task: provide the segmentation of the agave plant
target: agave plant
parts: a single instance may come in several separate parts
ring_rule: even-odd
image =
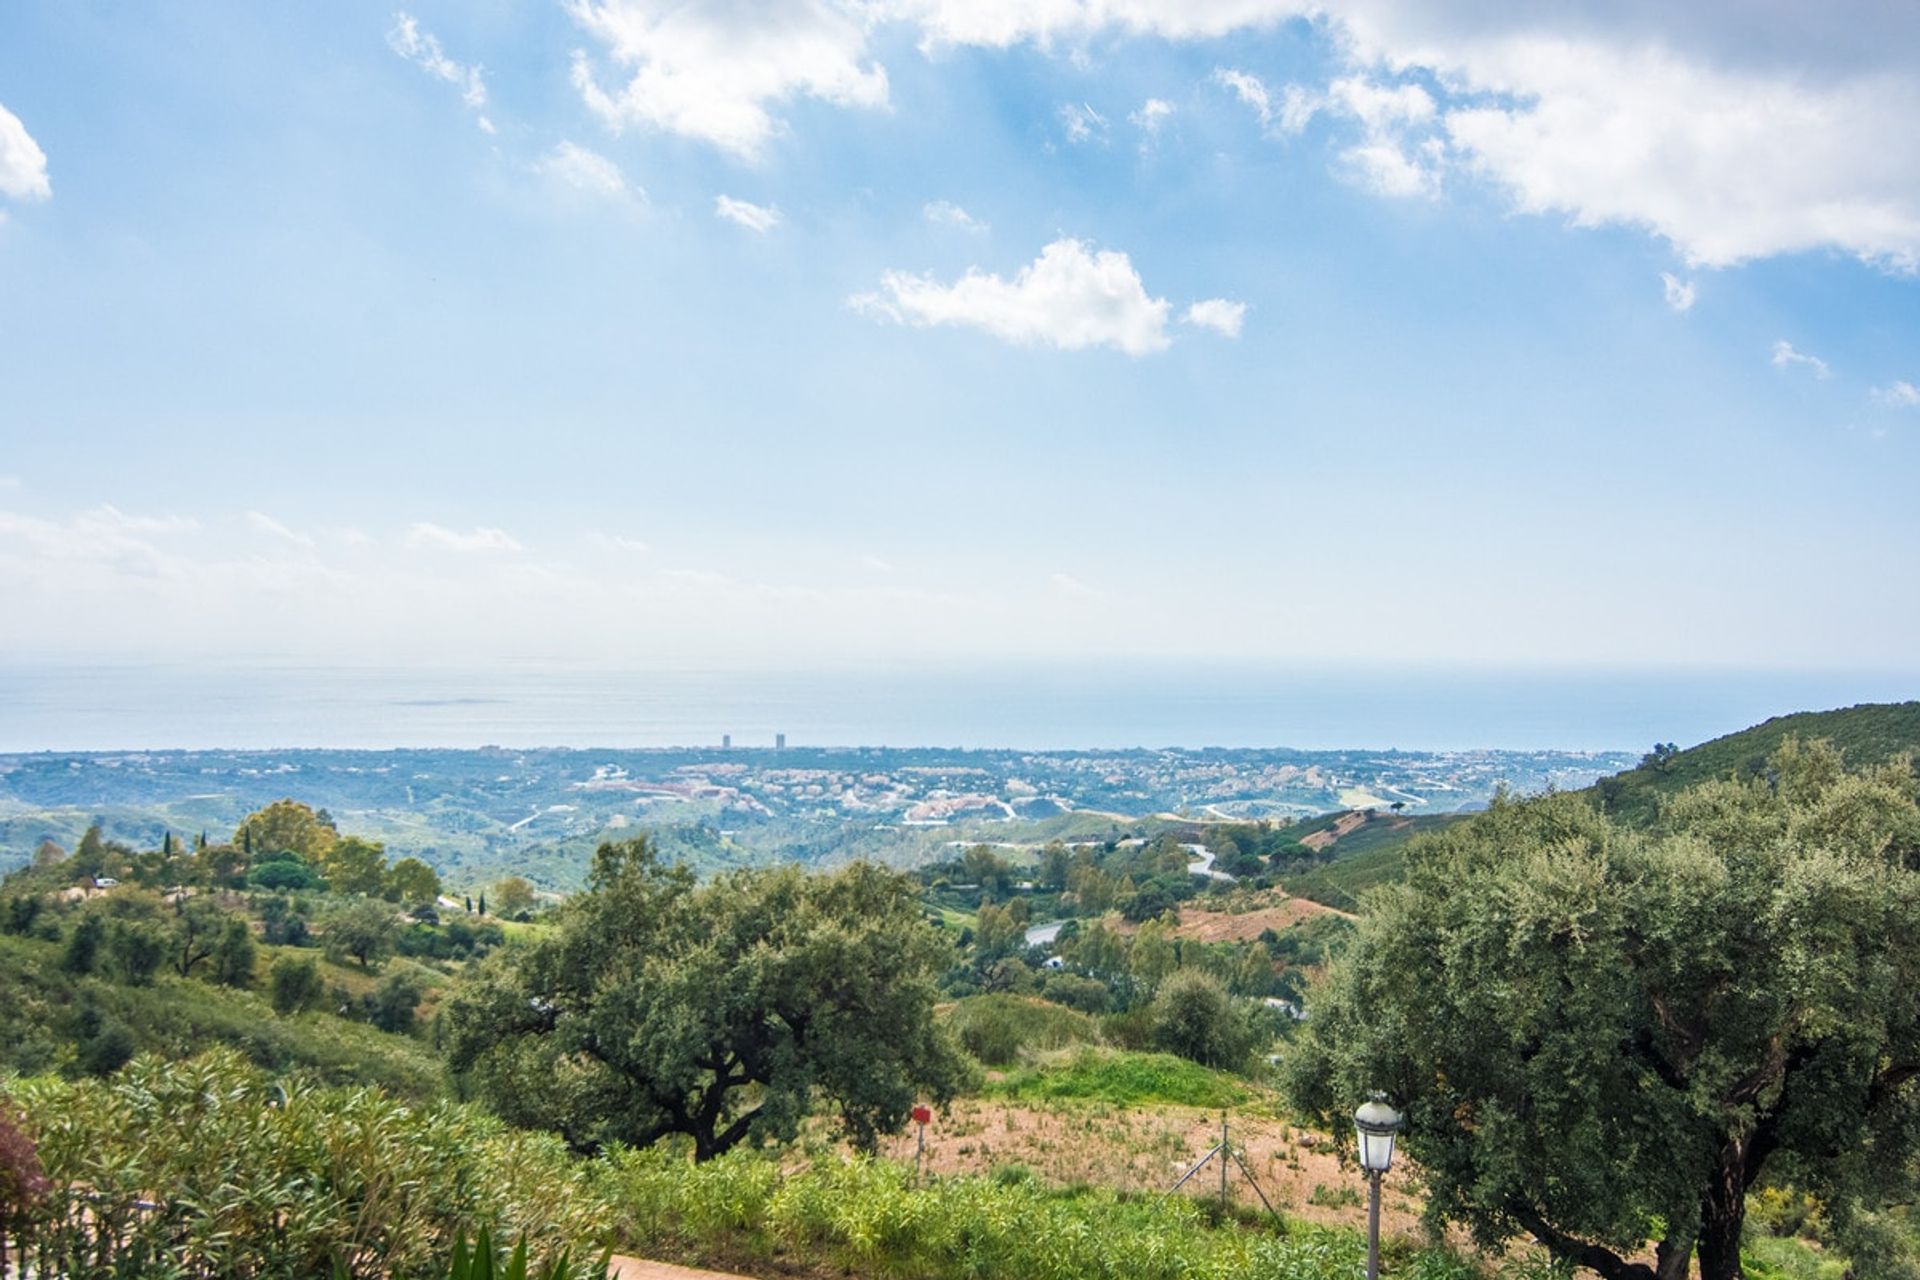
[[[597,1263],[574,1265],[569,1252],[563,1250],[531,1270],[525,1236],[519,1238],[510,1254],[502,1254],[495,1248],[489,1229],[482,1228],[470,1249],[464,1237],[457,1240],[444,1280],[606,1280],[610,1258],[604,1254]],[[345,1263],[335,1260],[331,1280],[353,1280]]]

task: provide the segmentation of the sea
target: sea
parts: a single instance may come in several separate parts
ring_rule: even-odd
[[[1644,750],[1656,742],[1696,743],[1788,712],[1920,698],[1920,672],[1423,668],[1125,662],[813,670],[625,669],[535,662],[469,666],[341,666],[268,661],[221,663],[0,663],[0,752],[311,748],[717,746],[727,734],[736,747],[771,746],[780,733],[789,745],[1067,749],[1250,747],[1434,750]]]

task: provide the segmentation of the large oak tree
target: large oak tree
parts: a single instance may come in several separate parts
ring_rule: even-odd
[[[1337,1130],[1370,1089],[1387,1089],[1409,1114],[1406,1147],[1426,1176],[1432,1216],[1464,1224],[1486,1245],[1532,1235],[1559,1256],[1616,1280],[1673,1280],[1697,1252],[1703,1280],[1736,1278],[1746,1192],[1762,1177],[1787,1177],[1824,1195],[1837,1216],[1908,1194],[1920,1133],[1920,813],[1908,762],[1848,774],[1833,749],[1787,743],[1760,779],[1704,784],[1669,801],[1653,831],[1623,829],[1575,794],[1508,804],[1410,848],[1407,882],[1372,895],[1356,941],[1313,1001],[1310,1031],[1290,1067],[1297,1099]],[[1652,1238],[1653,1262],[1634,1260]]]
[[[675,1134],[688,1135],[702,1161],[749,1140],[792,1138],[818,1098],[831,1102],[849,1136],[862,1147],[903,1124],[918,1095],[946,1100],[962,1079],[961,1059],[934,1025],[934,974],[950,960],[950,948],[924,920],[905,877],[864,863],[824,876],[789,868],[729,873],[702,887],[685,868],[663,866],[645,838],[599,848],[587,891],[564,906],[556,928],[532,944],[495,953],[449,998],[446,1022],[453,1065],[499,1113],[514,1123],[559,1130],[585,1151],[616,1141],[638,1146]]]

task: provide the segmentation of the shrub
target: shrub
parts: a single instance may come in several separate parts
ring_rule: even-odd
[[[283,955],[274,961],[269,974],[270,999],[275,1013],[285,1016],[316,1007],[322,996],[322,981],[317,967],[311,958],[297,959]]]
[[[995,994],[962,999],[948,1013],[948,1024],[966,1050],[983,1063],[1000,1067],[1011,1063],[1024,1051],[1047,1051],[1098,1041],[1097,1026],[1087,1016],[1054,1003],[1004,994]]]
[[[1197,969],[1181,969],[1165,981],[1151,1004],[1149,1016],[1154,1047],[1208,1066],[1227,1067],[1241,1065],[1253,1048],[1251,1032],[1219,979]]]
[[[486,1227],[513,1235],[536,1232],[537,1254],[553,1256],[563,1244],[592,1239],[603,1212],[584,1173],[554,1137],[511,1132],[476,1110],[448,1103],[415,1108],[369,1088],[318,1089],[295,1080],[276,1083],[232,1052],[220,1051],[177,1065],[140,1057],[112,1080],[71,1083],[41,1077],[18,1082],[14,1090],[51,1185],[29,1235],[27,1265],[34,1274],[82,1277],[165,1275],[234,1276],[414,1275],[447,1265],[457,1240]]]

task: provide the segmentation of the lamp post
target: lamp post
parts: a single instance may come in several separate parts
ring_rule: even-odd
[[[1379,1225],[1382,1176],[1390,1168],[1395,1138],[1405,1122],[1403,1116],[1389,1105],[1384,1094],[1374,1093],[1369,1101],[1356,1110],[1354,1119],[1358,1137],[1360,1164],[1369,1174],[1370,1188],[1367,1279],[1379,1280]]]

